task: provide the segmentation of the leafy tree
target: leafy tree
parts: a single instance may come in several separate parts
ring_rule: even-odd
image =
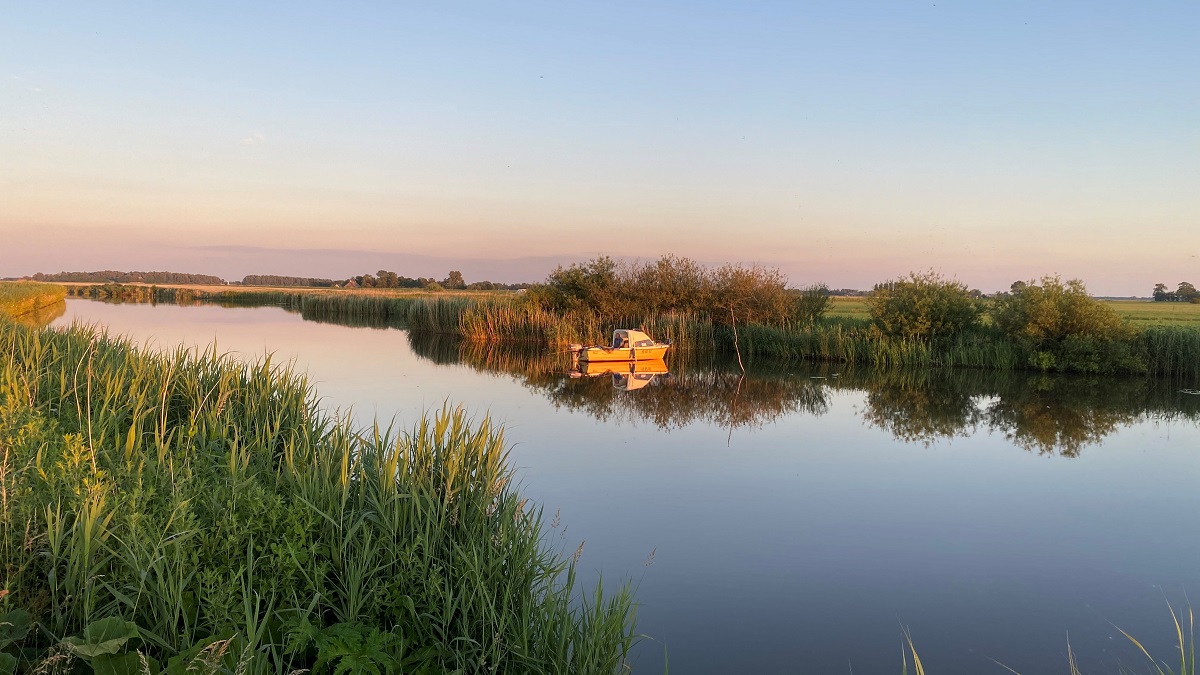
[[[980,303],[964,283],[944,278],[936,272],[931,271],[923,273],[913,273],[893,281],[877,284],[867,302],[874,323],[885,334],[908,339],[932,340],[956,335],[979,328],[982,310]]]
[[[1200,297],[1200,290],[1199,292],[1191,282],[1181,282],[1174,294],[1179,301],[1190,302]]]
[[[465,289],[467,285],[461,272],[456,270],[451,270],[441,285],[447,289]]]
[[[1159,283],[1155,285],[1153,293],[1153,299],[1158,302],[1170,300],[1172,294],[1167,289],[1166,283]]]

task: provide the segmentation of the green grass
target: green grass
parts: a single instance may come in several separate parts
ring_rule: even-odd
[[[0,316],[7,316],[11,318],[18,318],[33,314],[59,304],[64,300],[67,291],[65,287],[59,285],[34,282],[0,282]]]
[[[266,361],[247,364],[213,353],[144,351],[89,327],[43,332],[0,321],[0,618],[34,625],[15,642],[0,630],[0,663],[13,658],[22,672],[53,659],[84,661],[98,672],[138,672],[141,658],[195,672],[289,673],[295,670],[375,672],[615,673],[620,671],[633,639],[633,605],[628,586],[579,592],[571,559],[549,547],[540,511],[515,491],[503,434],[486,418],[473,422],[460,410],[446,408],[402,432],[379,428],[358,430],[319,411],[313,390],[289,368]],[[115,655],[91,646],[107,635],[118,642]]]
[[[1163,302],[1124,300],[1111,300],[1104,302],[1112,307],[1123,318],[1140,327],[1171,325],[1184,326],[1200,328],[1200,304],[1180,302]]]
[[[833,298],[827,314],[830,317],[861,319],[869,319],[870,315],[869,308],[867,304],[867,298],[863,297],[845,297],[839,296]]]

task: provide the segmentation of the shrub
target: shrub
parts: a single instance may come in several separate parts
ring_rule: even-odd
[[[824,317],[832,303],[830,289],[824,284],[816,284],[799,290],[796,294],[793,304],[793,317],[797,320],[810,323],[818,321]]]
[[[607,319],[634,319],[667,314],[689,314],[722,323],[733,322],[780,324],[794,316],[793,301],[786,287],[786,278],[776,269],[759,266],[727,265],[715,270],[706,268],[690,259],[667,255],[651,263],[619,264],[609,257],[599,257],[589,262],[555,269],[543,284],[530,288],[526,299],[541,309],[557,312],[583,312]]]
[[[709,309],[714,289],[710,271],[693,260],[666,254],[655,262],[634,267],[629,273],[628,285],[632,301],[638,307],[654,313],[673,312],[698,313]]]
[[[603,256],[583,264],[575,264],[565,268],[560,266],[548,276],[542,296],[548,303],[547,308],[560,311],[590,309],[604,313],[617,313],[622,295],[619,291],[620,281],[616,262],[611,257]]]
[[[933,271],[922,273],[911,273],[906,277],[876,285],[867,302],[874,323],[881,331],[890,336],[928,341],[956,335],[978,328],[981,316],[980,302],[962,282],[945,279]]]
[[[735,314],[737,322],[754,323],[769,325],[782,323],[790,317],[792,310],[784,276],[776,269],[757,266],[726,265],[713,272],[713,299],[711,313],[714,320],[723,323]]]
[[[992,317],[997,328],[1006,336],[1030,348],[1034,359],[1030,365],[1043,370],[1070,370],[1086,372],[1137,371],[1142,369],[1130,346],[1135,330],[1109,306],[1091,297],[1080,279],[1064,282],[1057,276],[1046,276],[1040,280],[1014,284],[1012,292],[998,296],[993,306]]]

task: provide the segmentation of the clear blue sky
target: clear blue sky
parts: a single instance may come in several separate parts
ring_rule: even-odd
[[[510,258],[569,259],[598,254],[648,258],[670,252],[712,262],[756,261],[781,267],[795,282],[864,287],[911,270],[934,268],[988,291],[1047,272],[1083,278],[1097,294],[1147,294],[1154,283],[1200,279],[1200,4],[1191,2],[455,3],[127,3],[115,8],[84,4],[18,3],[0,24],[0,276],[83,268],[168,268],[238,277],[248,273],[346,275],[372,270],[326,270],[327,249],[405,253],[461,261]],[[273,249],[260,256],[201,256],[192,248],[225,246]],[[512,275],[537,280],[549,270],[524,268]]]

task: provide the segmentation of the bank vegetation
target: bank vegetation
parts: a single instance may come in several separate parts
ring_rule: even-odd
[[[503,433],[486,418],[473,421],[461,410],[446,408],[403,431],[355,428],[318,410],[316,396],[302,377],[269,359],[247,364],[213,353],[147,351],[88,327],[36,330],[0,320],[0,672],[193,673],[618,673],[633,642],[633,605],[628,587],[579,589],[575,582],[576,553],[549,548],[541,511],[515,491]]]

